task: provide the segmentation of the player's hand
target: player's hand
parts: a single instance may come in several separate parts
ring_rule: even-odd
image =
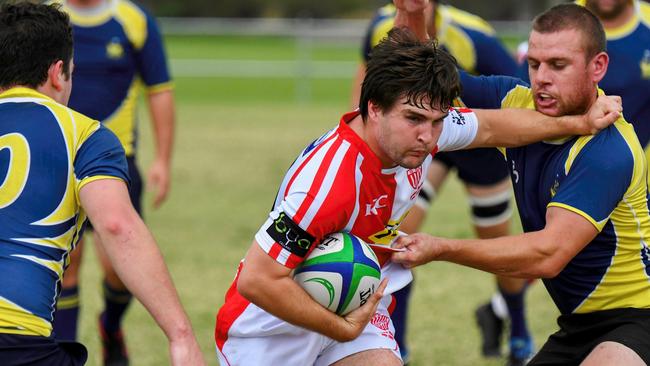
[[[384,278],[381,282],[375,292],[370,297],[365,304],[349,313],[342,318],[345,320],[345,328],[343,335],[339,341],[349,341],[357,338],[365,328],[374,315],[381,300],[388,282],[388,279]]]
[[[203,355],[193,334],[180,340],[175,340],[170,342],[170,346],[171,364],[174,366],[202,366],[206,365]]]
[[[441,239],[422,233],[412,234],[398,237],[392,247],[406,249],[405,251],[395,252],[390,259],[394,262],[402,264],[405,268],[410,268],[427,263],[435,259],[442,253],[441,246],[435,242]]]
[[[597,100],[585,114],[587,124],[586,129],[583,134],[594,134],[615,122],[622,114],[622,101],[620,96],[610,96],[600,95]]]
[[[170,183],[170,173],[169,164],[157,158],[153,163],[149,169],[147,183],[154,193],[153,207],[158,208],[166,199],[169,191]]]

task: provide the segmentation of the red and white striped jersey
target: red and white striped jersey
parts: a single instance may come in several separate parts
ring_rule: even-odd
[[[436,151],[449,151],[463,148],[473,142],[478,129],[478,122],[474,113],[468,109],[452,109],[444,121],[441,135],[437,146],[419,168],[407,169],[399,166],[384,170],[379,159],[362,139],[347,124],[359,114],[358,110],[343,116],[338,127],[330,131],[312,143],[302,152],[289,169],[279,189],[273,210],[255,238],[264,251],[287,267],[294,268],[303,260],[318,241],[329,233],[344,231],[352,233],[369,243],[389,245],[398,233],[398,227],[414,203],[426,177],[431,160]],[[377,253],[382,262],[381,253]]]

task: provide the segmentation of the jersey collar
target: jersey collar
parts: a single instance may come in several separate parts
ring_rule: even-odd
[[[53,99],[46,95],[41,93],[34,89],[26,87],[14,87],[0,93],[0,99],[19,98],[33,98],[44,99],[54,101]]]

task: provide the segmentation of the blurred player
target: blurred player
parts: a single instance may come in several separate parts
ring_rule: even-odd
[[[86,347],[73,341],[59,342],[53,338],[52,323],[64,269],[69,262],[69,256],[82,234],[86,218],[91,219],[108,257],[129,288],[152,315],[168,337],[173,365],[203,365],[202,356],[155,241],[131,204],[127,189],[128,174],[124,151],[115,135],[95,121],[66,107],[70,95],[74,65],[72,31],[67,15],[53,6],[23,3],[14,5],[4,5],[0,11],[0,143],[0,268],[3,274],[0,278],[0,364],[5,365],[83,365],[87,357]]]
[[[441,188],[450,170],[457,169],[459,178],[464,184],[469,197],[475,232],[479,238],[491,238],[509,234],[509,226],[512,209],[510,205],[511,190],[507,170],[502,157],[495,149],[476,149],[465,151],[442,152],[436,155],[416,204],[402,224],[402,231],[409,233],[418,231],[433,200]],[[461,68],[474,75],[504,75],[515,76],[518,65],[496,36],[492,27],[481,18],[448,5],[440,4],[435,1],[429,1],[425,13],[428,37],[437,39],[438,43],[455,58]],[[503,322],[492,309],[497,309],[502,318],[510,317],[510,353],[515,358],[524,360],[530,357],[533,348],[531,337],[526,324],[524,303],[525,285],[524,280],[497,276],[497,285],[504,297],[496,297],[492,304],[487,304],[477,309],[476,314],[482,335],[482,353],[486,356],[499,356]],[[364,40],[363,49],[364,64],[360,65],[353,87],[353,107],[358,105],[359,92],[365,71],[365,64],[371,50],[393,27],[396,8],[391,4],[381,8],[371,23]],[[395,294],[398,302],[392,317],[396,327],[396,337],[407,361],[406,332],[407,306],[411,285]],[[408,1],[401,2],[408,6]]]
[[[437,239],[424,234],[415,234],[399,242],[409,250],[392,256],[394,260],[411,265],[433,260],[445,260],[492,272],[527,278],[542,278],[561,315],[557,321],[561,330],[551,336],[529,365],[650,365],[650,250],[647,243],[650,238],[650,217],[648,209],[647,166],[643,151],[632,126],[621,117],[615,124],[595,135],[579,137],[572,136],[503,150],[510,168],[517,203],[525,234],[486,240],[457,240]],[[529,41],[528,61],[532,90],[517,79],[498,77],[474,79],[464,76],[462,100],[468,105],[480,107],[512,107],[533,108],[547,115],[558,116],[587,110],[600,94],[597,85],[607,72],[608,61],[605,34],[597,18],[589,11],[573,3],[555,6],[535,19]]]
[[[100,121],[117,135],[126,152],[131,182],[129,193],[135,208],[141,214],[142,181],[136,162],[137,115],[136,106],[143,83],[147,91],[147,100],[154,129],[155,151],[154,160],[148,174],[148,183],[156,188],[154,207],[158,207],[165,199],[169,188],[171,156],[174,131],[174,101],[162,41],[154,19],[141,8],[127,0],[68,0],[60,1],[72,20],[75,45],[75,85],[70,100],[70,107]],[[99,244],[98,250],[105,275],[103,284],[105,308],[99,319],[100,332],[106,364],[127,364],[128,360],[122,333],[121,321],[130,301],[131,296],[103,253]],[[76,339],[78,313],[79,309],[78,278],[82,252],[80,247],[73,253],[71,265],[65,274],[61,299],[56,315],[55,330],[59,339]],[[102,240],[95,235],[95,241]]]
[[[409,31],[395,30],[374,49],[362,88],[360,110],[345,114],[337,127],[311,143],[292,164],[284,178],[269,217],[258,231],[218,314],[214,336],[221,365],[275,365],[280,364],[313,365],[400,365],[401,360],[388,310],[391,306],[391,293],[410,282],[410,272],[386,260],[386,253],[380,253],[384,281],[375,294],[360,308],[343,317],[329,311],[314,301],[291,277],[291,272],[309,253],[314,245],[330,232],[348,231],[368,242],[387,245],[395,238],[401,221],[414,203],[421,188],[433,155],[438,151],[503,144],[518,145],[578,129],[581,133],[594,130],[585,126],[585,118],[604,123],[616,119],[596,108],[586,116],[550,118],[529,110],[476,111],[448,109],[461,90],[454,59],[431,43],[421,44]],[[385,289],[386,278],[391,278]]]

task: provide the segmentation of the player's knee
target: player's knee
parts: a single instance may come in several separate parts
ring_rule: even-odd
[[[487,196],[483,196],[479,197],[474,195],[470,195],[470,201],[472,213],[472,220],[477,227],[487,227],[499,225],[508,221],[512,215],[511,198],[511,194],[510,190],[506,190]]]
[[[415,205],[422,209],[422,210],[427,211],[434,199],[436,195],[436,191],[432,184],[427,180],[425,180],[416,200]]]

